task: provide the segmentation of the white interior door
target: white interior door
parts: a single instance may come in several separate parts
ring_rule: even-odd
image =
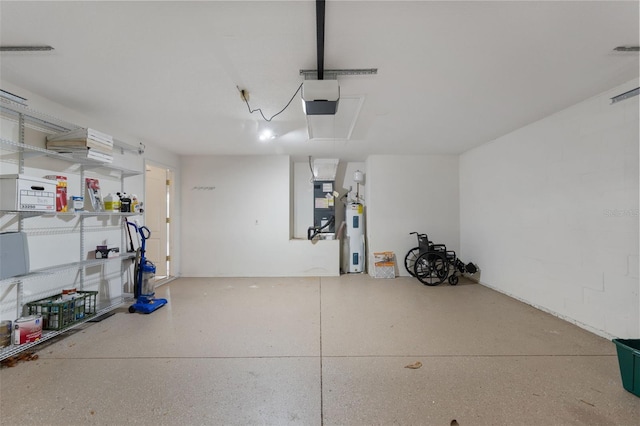
[[[169,257],[167,241],[168,239],[167,225],[168,211],[167,184],[168,182],[166,169],[147,164],[145,176],[145,193],[144,206],[145,224],[151,232],[151,236],[146,243],[146,257],[156,265],[156,276],[159,278],[168,276],[167,264]]]

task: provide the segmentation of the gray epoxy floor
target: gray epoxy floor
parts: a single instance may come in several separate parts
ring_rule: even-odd
[[[413,278],[375,279],[363,274],[326,278],[181,278],[157,289],[158,297],[169,298],[169,305],[150,315],[126,313],[126,306],[102,322],[84,325],[51,342],[37,347],[39,359],[0,370],[0,425],[50,424],[55,425],[147,425],[451,425],[454,419],[460,425],[640,425],[640,399],[623,389],[613,343],[478,284],[463,280],[458,286],[425,287]],[[404,368],[418,361],[423,365],[418,369]]]

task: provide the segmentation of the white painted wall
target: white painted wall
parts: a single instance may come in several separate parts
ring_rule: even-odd
[[[339,274],[339,247],[337,241],[320,241],[315,243],[305,240],[291,240],[290,214],[291,186],[290,160],[288,156],[188,156],[182,158],[182,203],[183,207],[182,230],[183,241],[182,270],[184,276],[334,276]]]
[[[409,250],[417,245],[415,236],[409,236],[410,232],[415,231],[428,234],[429,238],[436,243],[446,244],[448,249],[458,251],[459,247],[459,185],[458,156],[390,156],[374,155],[367,159],[365,220],[367,228],[368,272],[372,274],[372,252],[393,251],[396,255],[399,275],[408,276],[404,266],[404,257]]]
[[[476,261],[481,270],[480,281],[486,285],[578,324],[598,334],[608,337],[636,338],[640,336],[638,280],[638,155],[638,97],[611,106],[609,98],[639,86],[635,80],[571,107],[462,155],[460,160],[461,236],[462,255]]]

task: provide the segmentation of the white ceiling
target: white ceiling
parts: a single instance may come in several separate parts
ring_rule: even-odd
[[[333,157],[345,160],[363,160],[368,154],[458,154],[638,76],[638,54],[613,52],[617,45],[639,45],[639,2],[539,1],[458,2],[454,1],[326,1],[325,69],[348,68],[379,68],[376,76],[339,76],[341,95],[365,98],[350,140],[308,140],[307,127],[299,96],[272,122],[279,137],[267,143],[258,141],[259,114],[250,115],[235,86],[249,90],[251,108],[261,108],[268,117],[284,107],[303,80],[298,70],[316,68],[315,1],[91,2],[0,2],[1,45],[51,44],[56,50],[48,53],[1,53],[1,79],[100,120],[108,126],[147,144],[156,144],[179,154],[289,154],[295,157]]]

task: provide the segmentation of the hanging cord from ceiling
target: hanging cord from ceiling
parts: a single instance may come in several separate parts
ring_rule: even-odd
[[[324,50],[325,16],[325,0],[316,0],[316,30],[317,52],[317,80],[323,80],[324,76]],[[250,114],[258,111],[262,117],[266,122],[270,122],[274,118],[286,110],[303,86],[302,82],[284,108],[269,118],[265,116],[261,108],[253,109],[250,106],[248,99],[248,92],[244,89],[240,89],[240,87],[236,86],[241,96],[241,98],[246,104]]]
[[[248,99],[248,93],[247,91],[236,86],[240,93],[242,99],[246,104],[250,114],[252,114],[255,112],[259,112],[262,117],[266,122],[270,122],[274,118],[286,110],[289,106],[295,97],[301,89],[304,83],[301,83],[291,98],[282,110],[273,115],[269,118],[266,117],[261,109],[262,108],[252,109],[250,106]]]

